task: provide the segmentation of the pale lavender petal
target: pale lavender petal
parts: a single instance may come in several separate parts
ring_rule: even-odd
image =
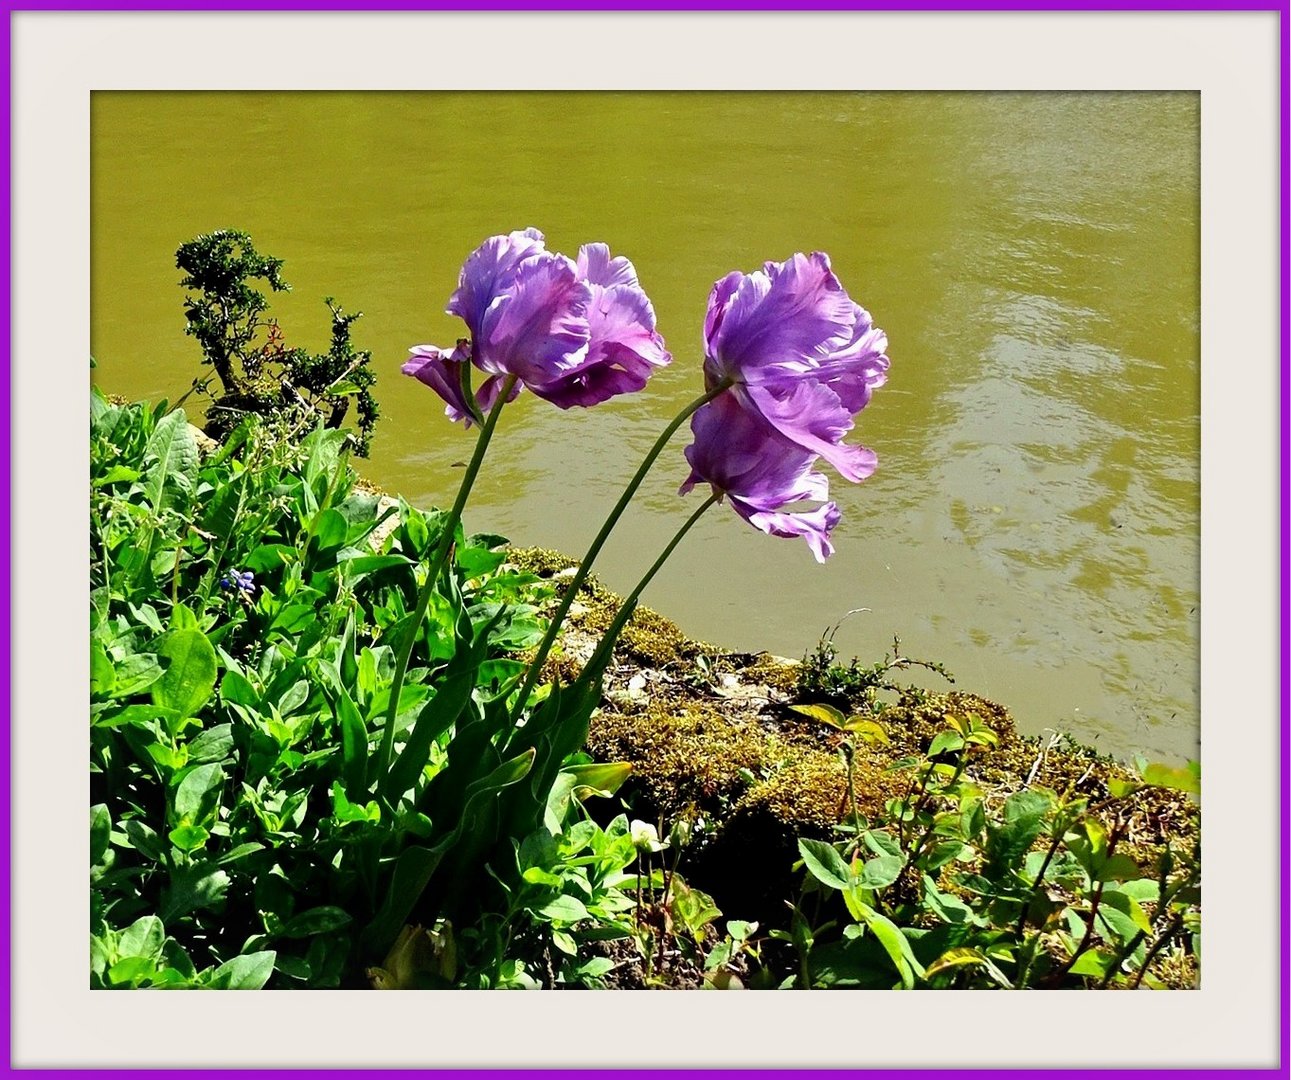
[[[836,503],[829,502],[812,511],[791,513],[760,511],[733,497],[730,502],[733,509],[755,527],[769,535],[788,538],[801,536],[805,539],[817,561],[823,563],[834,551],[829,535],[842,516]]]
[[[460,272],[458,286],[448,302],[447,313],[461,318],[467,323],[473,337],[478,336],[481,324],[489,307],[522,261],[545,250],[542,233],[532,227],[488,238],[467,258]]]
[[[867,406],[874,390],[886,382],[889,360],[885,353],[887,342],[886,333],[874,326],[868,312],[854,304],[856,316],[851,342],[821,362],[816,376],[837,393],[847,410],[854,415]]]
[[[843,444],[841,440],[853,426],[851,415],[836,393],[826,385],[808,380],[786,382],[733,388],[732,394],[759,414],[784,437],[805,450],[822,457],[836,468],[845,479],[858,482],[871,475],[877,467],[877,457],[873,451],[861,446]]]
[[[633,283],[603,286],[590,282],[591,300],[587,309],[590,338],[586,355],[579,365],[549,382],[531,384],[534,393],[564,408],[575,406],[589,407],[615,396],[643,389],[654,369],[669,364],[671,357],[655,327],[655,314],[648,297],[635,281],[633,274]],[[590,245],[598,250],[586,265],[594,271],[612,266],[605,245]],[[582,257],[578,272],[583,273]]]
[[[486,311],[474,341],[475,363],[492,374],[515,373],[530,387],[548,383],[580,365],[585,357],[590,334],[586,312],[591,299],[591,287],[577,279],[575,263],[563,256],[544,252],[522,261],[509,276],[506,290],[495,298]]]
[[[830,353],[850,343],[856,307],[830,269],[828,258],[822,252],[807,256],[798,253],[784,263],[768,263],[765,270],[744,276],[710,337],[708,361],[717,377],[731,376],[748,383],[809,371]]]
[[[471,420],[469,406],[463,394],[461,375],[463,366],[469,363],[470,356],[465,341],[461,340],[455,350],[451,353],[431,345],[420,345],[410,349],[410,359],[402,365],[401,372],[415,378],[435,391],[447,404],[446,415],[453,421],[465,420],[468,428]]]
[[[710,292],[704,328],[705,355],[710,358],[714,354],[713,339],[720,328],[726,312],[739,285],[745,275],[737,271],[733,271],[714,284]],[[705,368],[707,372],[709,361],[705,360]]]
[[[611,257],[609,246],[601,242],[580,246],[577,262],[578,276],[591,284],[607,287],[617,285],[639,287],[637,275],[632,263],[625,256]]]

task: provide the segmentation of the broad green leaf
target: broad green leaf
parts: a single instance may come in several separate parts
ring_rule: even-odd
[[[961,750],[965,744],[963,736],[956,732],[950,731],[941,731],[936,734],[926,752],[927,758],[933,758],[945,752]]]
[[[876,854],[881,855],[901,856],[902,852],[899,841],[889,833],[881,830],[873,830],[862,833],[862,838],[867,847]]]
[[[222,901],[230,883],[230,878],[223,870],[215,869],[209,863],[199,863],[192,866],[172,871],[169,886],[163,890],[159,913],[164,922],[171,922],[191,911],[213,906]]]
[[[835,889],[844,890],[849,887],[851,875],[849,866],[834,846],[819,840],[800,838],[798,842],[798,849],[809,872],[818,880]]]
[[[312,530],[317,551],[322,552],[339,547],[345,542],[348,532],[348,523],[345,518],[337,509],[329,508],[321,513],[314,521]]]
[[[231,724],[227,723],[213,726],[205,730],[187,744],[188,760],[194,764],[222,761],[231,755],[235,747]]]
[[[99,696],[106,696],[110,694],[116,681],[115,666],[102,645],[97,641],[92,640],[90,646],[90,692],[92,697]]]
[[[435,695],[421,710],[408,736],[404,747],[393,764],[383,786],[387,798],[396,799],[415,787],[429,759],[430,749],[435,740],[455,724],[470,698],[474,683],[474,671],[467,670],[450,676],[443,682]]]
[[[222,701],[227,704],[237,704],[250,707],[254,707],[260,704],[260,696],[251,683],[240,673],[233,671],[226,671],[220,683],[220,696]]]
[[[1195,795],[1200,795],[1200,779],[1198,773],[1191,767],[1173,768],[1158,762],[1147,766],[1142,772],[1143,781],[1148,784],[1172,789]]]
[[[845,726],[846,720],[845,714],[833,706],[822,704],[795,705],[791,706],[792,711],[818,721],[836,729],[842,730]]]
[[[591,917],[585,905],[575,897],[568,895],[561,895],[536,909],[537,914],[552,921],[572,924]]]
[[[157,655],[170,661],[165,673],[152,686],[152,700],[155,705],[173,711],[181,720],[196,716],[212,695],[217,675],[217,658],[213,647],[205,635],[196,628],[175,630],[164,638]]]
[[[889,918],[867,908],[864,920],[867,926],[881,944],[897,969],[905,989],[913,989],[915,977],[924,975],[924,970],[914,955],[909,942],[899,928]]]
[[[196,440],[182,411],[177,409],[159,420],[144,450],[143,494],[147,501],[154,509],[159,510],[174,503],[174,495],[191,493],[196,484],[199,467],[199,455]]]
[[[178,849],[186,853],[190,853],[203,847],[210,835],[206,828],[196,825],[185,824],[173,829],[169,834],[170,841]]]
[[[216,861],[217,865],[226,865],[264,849],[264,845],[257,842],[249,842],[238,845],[221,856]]]
[[[1144,785],[1135,781],[1113,777],[1107,779],[1107,786],[1110,794],[1116,798],[1123,798],[1141,789]]]
[[[1135,927],[1147,934],[1151,933],[1151,923],[1137,900],[1121,888],[1109,888],[1104,889],[1101,897],[1100,912],[1106,907],[1114,909],[1130,920]]]
[[[275,951],[265,951],[236,956],[216,969],[204,978],[204,985],[210,989],[247,990],[258,990],[264,987],[273,973],[276,957]]]
[[[115,664],[115,677],[110,696],[116,699],[132,696],[154,684],[163,675],[163,669],[154,654],[131,654]]]
[[[884,888],[894,883],[899,877],[904,866],[904,857],[884,854],[867,860],[862,867],[857,884],[860,888],[871,889]]]
[[[142,917],[120,933],[117,942],[116,955],[121,958],[132,957],[142,957],[154,959],[160,956],[166,936],[162,920],[153,914]]]
[[[1098,872],[1098,881],[1126,881],[1135,880],[1142,877],[1142,873],[1132,858],[1123,854],[1113,854],[1103,863]]]
[[[633,768],[631,762],[595,763],[568,766],[563,770],[571,774],[575,783],[574,794],[582,798],[590,794],[613,795],[621,787]]]
[[[332,705],[340,736],[343,774],[347,792],[351,798],[356,798],[367,790],[368,734],[362,717],[350,696],[343,686],[338,686],[335,693],[327,695]]]
[[[1105,976],[1115,959],[1115,955],[1090,949],[1084,952],[1078,957],[1069,970],[1071,974],[1101,979]]]
[[[224,777],[223,768],[217,763],[200,765],[183,775],[175,791],[173,803],[174,812],[179,823],[199,823],[213,814]]]
[[[90,865],[94,866],[101,862],[108,849],[111,830],[111,819],[109,810],[106,804],[96,804],[90,808]]]

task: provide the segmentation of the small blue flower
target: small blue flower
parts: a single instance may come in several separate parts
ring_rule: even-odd
[[[249,594],[254,592],[254,576],[252,571],[239,572],[234,570],[222,576],[219,582],[221,588],[229,591],[238,590]]]

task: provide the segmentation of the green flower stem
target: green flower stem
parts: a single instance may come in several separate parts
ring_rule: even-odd
[[[501,411],[518,377],[512,373],[506,377],[499,394],[481,429],[473,455],[465,473],[454,504],[444,525],[437,547],[428,561],[429,570],[419,594],[413,619],[406,631],[398,653],[378,762],[377,777],[382,784],[389,772],[393,750],[395,721],[402,689],[414,645],[427,612],[430,600],[451,548],[464,507],[478,472]]]
[[[733,385],[732,380],[725,379],[686,406],[669,424],[660,435],[628,484],[579,564],[573,578],[569,584],[541,642],[516,699],[511,716],[513,722],[519,717],[534,687],[570,607],[601,549],[624,511],[657,458],[678,428],[700,408]]]
[[[641,594],[691,528],[706,511],[721,498],[721,493],[714,493],[687,519],[629,596],[624,600],[614,620],[604,634],[595,652],[585,667],[593,670],[607,648],[611,649],[631,614]]]

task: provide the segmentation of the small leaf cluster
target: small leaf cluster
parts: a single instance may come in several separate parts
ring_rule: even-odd
[[[1112,782],[1109,797],[1093,804],[1088,797],[1026,785],[1001,798],[991,798],[971,779],[973,757],[995,743],[995,734],[976,715],[950,715],[923,755],[893,765],[910,776],[907,795],[888,801],[885,813],[868,819],[854,812],[839,841],[800,838],[799,851],[807,875],[802,898],[791,907],[790,925],[769,935],[791,948],[798,967],[781,985],[804,987],[917,988],[1104,988],[1166,985],[1154,964],[1199,962],[1200,842],[1166,843],[1155,865],[1145,866],[1119,849],[1136,795],[1155,785],[1198,794],[1200,773],[1195,763],[1182,770],[1139,762],[1139,780]],[[835,728],[875,737],[870,717],[818,716]]]

